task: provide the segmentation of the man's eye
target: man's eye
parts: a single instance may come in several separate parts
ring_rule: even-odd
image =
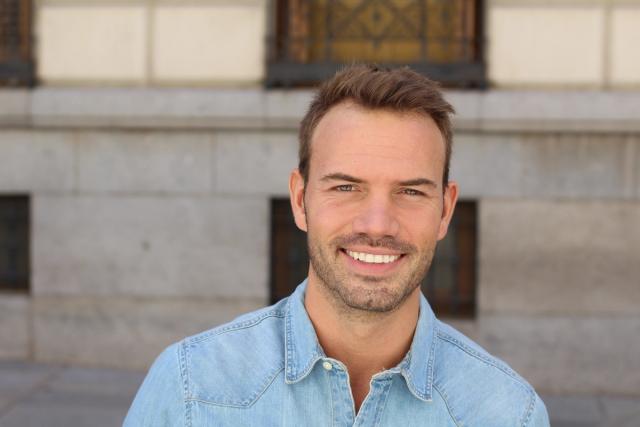
[[[403,193],[412,196],[419,196],[425,194],[420,191],[414,189],[408,188],[403,190]]]
[[[354,190],[354,186],[351,184],[342,184],[344,185],[339,185],[335,187],[336,190],[342,192],[349,192]]]

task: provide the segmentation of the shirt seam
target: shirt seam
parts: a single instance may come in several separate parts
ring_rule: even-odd
[[[248,403],[235,403],[233,402],[229,403],[225,403],[217,402],[200,398],[190,397],[186,399],[189,402],[195,402],[221,407],[231,407],[235,408],[244,409],[248,408],[254,405],[266,392],[273,384],[275,380],[278,376],[284,369],[284,367],[280,367],[280,368],[272,377],[265,381],[265,385],[261,388],[262,390],[254,395]]]
[[[527,426],[531,420],[532,415],[535,409],[535,408],[537,401],[536,394],[532,392],[531,400],[527,410],[524,415],[523,421],[522,424],[523,427],[527,427]]]
[[[228,324],[204,333],[187,339],[189,345],[198,344],[225,333],[250,328],[259,324],[266,319],[273,317],[281,318],[285,317],[285,313],[280,310],[273,310],[245,321]]]
[[[439,338],[454,345],[469,355],[486,364],[495,368],[511,378],[529,394],[532,393],[531,386],[522,380],[515,372],[492,359],[475,350],[453,337],[438,330],[437,334]]]
[[[189,391],[189,378],[187,366],[187,356],[188,346],[184,346],[184,341],[178,348],[178,358],[179,370],[181,378],[183,385],[183,391],[182,389],[183,396],[184,418],[186,427],[192,427],[191,406],[187,398]]]
[[[446,394],[441,391],[436,384],[433,384],[433,387],[443,400],[444,403],[448,413],[451,418],[457,427],[462,427],[462,425],[457,419],[453,413],[453,411],[446,397]]]

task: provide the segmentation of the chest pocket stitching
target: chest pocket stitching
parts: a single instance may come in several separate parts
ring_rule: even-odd
[[[192,401],[219,406],[223,406],[243,408],[249,407],[255,403],[264,393],[278,376],[284,369],[284,364],[280,364],[277,368],[268,375],[248,397],[241,399],[233,399],[226,396],[217,396],[213,395],[197,396],[193,394],[186,399]]]

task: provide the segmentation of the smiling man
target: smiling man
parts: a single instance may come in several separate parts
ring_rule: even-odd
[[[452,140],[449,116],[453,111],[434,82],[406,68],[391,70],[362,65],[342,70],[320,88],[301,124],[299,166],[290,176],[289,185],[292,208],[297,226],[307,232],[310,261],[308,277],[289,298],[212,330],[184,340],[168,348],[153,365],[124,422],[128,426],[497,426],[549,426],[545,405],[524,379],[463,335],[436,319],[419,287],[429,268],[437,244],[446,234],[456,204],[458,188],[448,177]]]

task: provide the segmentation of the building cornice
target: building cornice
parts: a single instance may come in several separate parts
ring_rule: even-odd
[[[295,130],[313,95],[311,90],[212,89],[135,88],[42,88],[32,89],[0,89],[0,127],[53,128],[176,129],[252,129],[263,130],[276,129]],[[640,133],[640,91],[595,91],[489,90],[485,91],[447,91],[446,96],[455,108],[454,127],[461,132],[527,132]]]

